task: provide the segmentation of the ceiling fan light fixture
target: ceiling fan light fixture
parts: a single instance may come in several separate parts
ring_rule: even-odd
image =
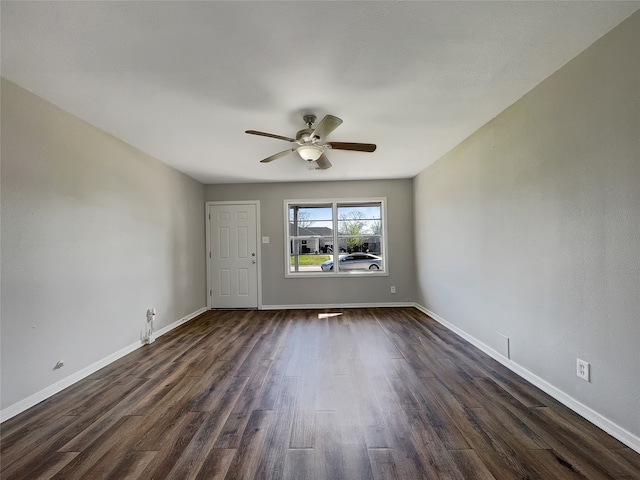
[[[303,145],[299,147],[298,146],[297,151],[302,158],[307,161],[316,161],[323,153],[323,149],[317,146],[313,145]]]

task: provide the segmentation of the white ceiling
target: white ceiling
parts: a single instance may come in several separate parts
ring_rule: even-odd
[[[216,2],[1,2],[1,75],[103,130],[205,183],[296,181],[413,177],[639,8],[640,2]],[[376,153],[329,151],[327,155],[335,166],[327,171],[311,170],[295,153],[265,165],[257,161],[288,147],[288,142],[244,134],[248,128],[288,136],[303,128],[302,113],[313,112],[320,118],[329,112],[345,120],[327,139],[378,144]]]

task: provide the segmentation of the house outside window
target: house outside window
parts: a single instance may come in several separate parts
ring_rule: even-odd
[[[368,199],[322,200],[285,200],[286,248],[286,260],[285,277],[310,276],[387,275],[386,227],[385,222],[386,198]]]

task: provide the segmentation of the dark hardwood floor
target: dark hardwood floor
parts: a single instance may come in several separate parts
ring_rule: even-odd
[[[640,456],[415,309],[343,309],[340,315],[322,318],[320,311],[210,311],[4,423],[1,436],[1,479],[66,479],[349,479],[640,479]]]

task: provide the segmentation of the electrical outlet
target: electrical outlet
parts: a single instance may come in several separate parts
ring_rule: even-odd
[[[577,361],[577,376],[582,379],[588,382],[590,382],[590,365],[589,363],[578,358]]]
[[[391,286],[390,288],[390,292],[393,294],[397,293],[396,292],[396,288],[395,286]]]

